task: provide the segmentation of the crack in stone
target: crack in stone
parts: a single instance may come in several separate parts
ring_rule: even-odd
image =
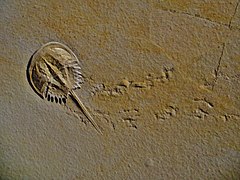
[[[221,25],[226,27],[229,28],[229,24],[227,24],[219,22],[214,21],[208,18],[203,17],[198,14],[193,14],[195,15],[185,12],[183,12],[171,9],[160,9],[163,11],[170,12],[176,14],[184,15],[194,18],[203,20],[213,24]]]
[[[221,55],[218,62],[218,65],[215,71],[215,76],[218,77],[219,73],[219,71],[222,59],[225,47],[225,43],[224,43],[222,48]]]
[[[168,9],[166,8],[160,9],[161,11],[170,12],[174,14],[184,15],[194,18],[200,19],[208,22],[214,24],[220,25],[230,29],[230,31],[233,27],[232,26],[232,22],[237,12],[240,2],[240,0],[237,3],[236,7],[235,8],[233,16],[232,16],[230,21],[227,25],[227,23],[225,23],[214,21],[208,18],[204,17],[203,17],[199,14],[193,14],[186,12],[179,11],[174,9]],[[150,23],[150,30],[151,28],[151,22]],[[150,14],[151,15],[152,15],[152,10]],[[151,37],[151,33],[150,31],[150,35]],[[151,17],[150,18],[151,21]]]
[[[215,75],[214,73],[215,77],[212,83],[212,90],[213,90],[215,85],[217,81],[219,76],[220,68],[222,62],[222,58],[224,53],[225,47],[226,46],[224,42],[223,44],[221,54],[219,58],[218,64],[216,69],[214,71]]]
[[[240,0],[238,0],[237,4],[234,11],[233,15],[230,20],[229,25],[228,25],[231,30],[232,27],[232,22],[237,12],[239,4],[240,4]]]

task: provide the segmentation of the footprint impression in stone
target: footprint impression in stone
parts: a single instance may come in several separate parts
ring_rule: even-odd
[[[32,87],[39,96],[49,101],[54,102],[61,104],[66,104],[67,98],[70,96],[77,104],[81,109],[84,114],[94,127],[97,131],[101,133],[99,126],[95,122],[85,106],[83,104],[74,91],[76,89],[80,88],[84,80],[81,71],[81,69],[78,58],[76,56],[68,47],[60,43],[56,42],[51,42],[44,45],[38,50],[33,54],[28,65],[27,73],[29,82]]]

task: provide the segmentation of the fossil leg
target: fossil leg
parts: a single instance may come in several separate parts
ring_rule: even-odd
[[[77,102],[84,114],[90,122],[99,133],[102,134],[102,132],[99,127],[93,119],[91,115],[90,114],[87,109],[81,101],[77,96],[75,92],[71,90],[69,93],[70,93],[70,94]]]

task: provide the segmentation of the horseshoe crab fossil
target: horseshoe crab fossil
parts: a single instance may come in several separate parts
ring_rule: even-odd
[[[49,42],[43,46],[33,54],[29,62],[27,71],[28,79],[30,84],[34,90],[40,97],[49,101],[54,102],[61,104],[66,104],[66,101],[69,96],[74,100],[81,109],[84,114],[94,127],[97,131],[101,133],[101,131],[99,127],[93,119],[87,109],[73,90],[80,88],[84,81],[83,76],[81,72],[81,68],[78,59],[71,49],[64,45],[60,43],[56,42]]]

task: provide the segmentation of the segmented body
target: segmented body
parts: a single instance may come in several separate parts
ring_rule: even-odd
[[[56,42],[50,42],[41,47],[40,49],[35,52],[30,61],[31,61],[28,70],[29,81],[36,92],[44,99],[61,104],[65,104],[67,99],[69,95],[74,98],[83,112],[96,129],[101,132],[99,128],[86,108],[74,92],[75,89],[80,88],[84,81],[81,71],[81,69],[79,61],[75,54],[66,46],[60,43]]]

